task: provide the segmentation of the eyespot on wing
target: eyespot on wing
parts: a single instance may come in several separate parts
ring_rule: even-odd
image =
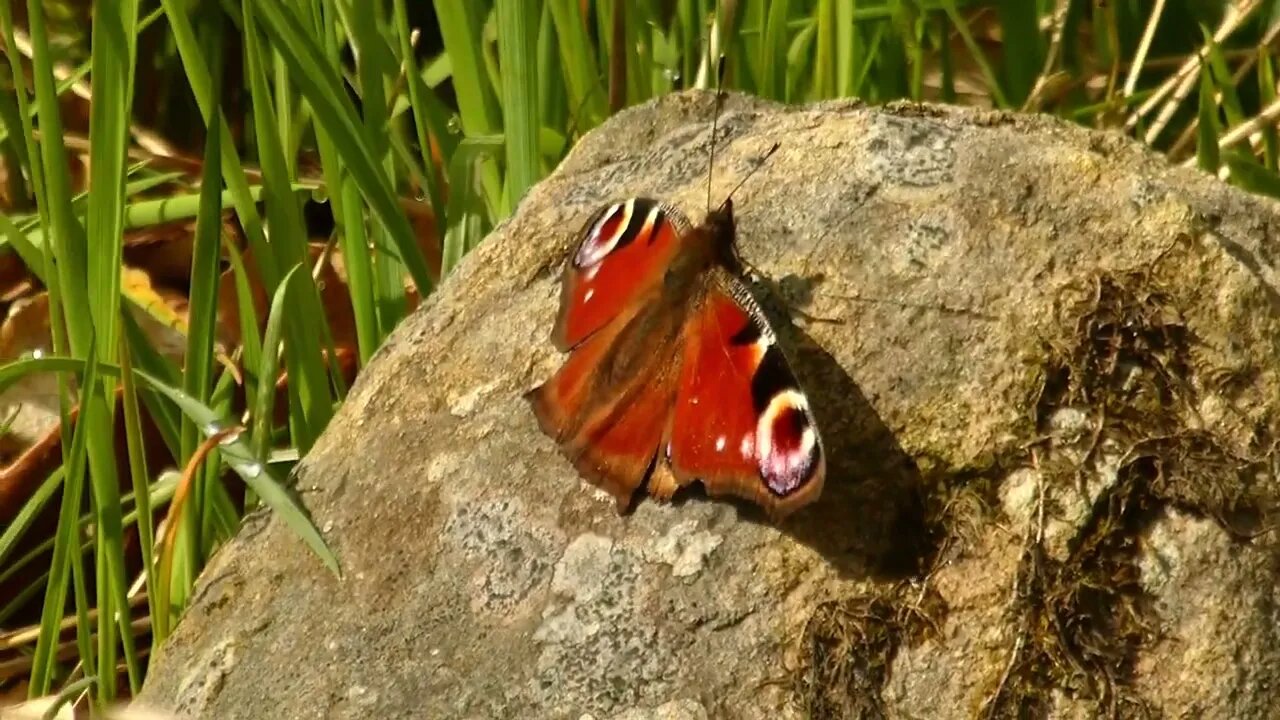
[[[560,306],[552,338],[557,348],[563,351],[574,347],[624,313],[628,306],[641,298],[661,280],[689,226],[688,220],[675,208],[655,200],[644,198],[634,198],[604,207],[592,217],[581,232],[582,238],[566,265],[562,279]]]
[[[686,325],[680,380],[668,440],[671,467],[682,485],[700,480],[711,495],[732,494],[754,501],[775,517],[783,516],[814,500],[820,494],[825,472],[825,459],[819,432],[808,402],[764,314],[741,282],[723,271],[716,276]]]

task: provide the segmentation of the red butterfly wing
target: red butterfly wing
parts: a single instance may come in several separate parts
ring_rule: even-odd
[[[814,417],[765,316],[742,282],[719,268],[712,273],[701,301],[690,312],[683,335],[683,349],[674,410],[667,436],[667,458],[676,482],[681,486],[700,479],[710,495],[732,494],[754,501],[775,517],[782,517],[817,498],[824,482],[825,456]],[[666,495],[675,488],[657,486],[655,494]]]
[[[652,466],[670,416],[682,317],[666,312],[658,301],[664,276],[691,224],[677,209],[651,199],[635,198],[606,207],[590,219],[563,276],[560,310],[551,338],[559,349],[572,351],[559,372],[529,395],[542,430],[553,438],[585,478],[614,495],[621,511],[627,507]]]
[[[552,338],[558,348],[572,352],[555,376],[528,394],[542,430],[553,438],[584,477],[613,494],[623,511],[648,476],[651,495],[668,498],[678,487],[699,479],[712,495],[734,494],[761,504],[774,518],[785,515],[818,497],[824,480],[825,458],[814,418],[765,317],[741,281],[717,264],[720,252],[734,241],[731,208],[715,215],[693,232],[684,216],[668,205],[647,199],[633,199],[604,208],[591,219],[563,278],[560,310]],[[666,461],[649,475],[665,437]],[[672,264],[682,250],[692,253],[687,262]]]
[[[690,229],[689,221],[675,208],[652,199],[634,198],[604,208],[591,218],[583,231],[583,237],[564,271],[560,309],[552,336],[555,346],[562,351],[572,348],[625,312],[627,307],[660,283],[671,260],[679,249],[681,237]]]
[[[554,377],[528,394],[542,430],[556,441],[583,477],[614,495],[620,512],[626,509],[651,468],[667,426],[675,393],[676,344],[680,333],[680,318],[661,313],[658,304],[641,301],[578,345]]]

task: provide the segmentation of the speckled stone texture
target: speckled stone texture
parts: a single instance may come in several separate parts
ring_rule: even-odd
[[[850,102],[788,108],[731,96],[721,119],[712,195],[719,200],[776,141],[782,147],[735,196],[742,256],[770,281],[757,284],[810,392],[831,460],[822,500],[774,527],[753,508],[689,495],[666,507],[645,501],[627,518],[582,481],[538,428],[521,394],[547,377],[561,360],[548,340],[558,293],[558,271],[582,223],[604,203],[639,193],[671,200],[700,217],[706,192],[710,93],[674,95],[623,113],[589,136],[391,337],[296,476],[299,491],[343,564],[343,578],[332,577],[276,519],[256,514],[202,574],[192,607],[157,657],[140,700],[194,718],[565,718],[569,719],[1103,717],[1272,718],[1280,704],[1280,597],[1273,517],[1280,292],[1275,268],[1280,209],[1192,170],[1176,169],[1126,139],[1043,118],[912,105],[871,108]]]

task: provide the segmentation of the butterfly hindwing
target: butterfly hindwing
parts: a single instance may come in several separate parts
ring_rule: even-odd
[[[679,249],[682,236],[689,231],[690,224],[683,214],[667,204],[647,198],[633,198],[606,206],[591,218],[582,232],[582,238],[564,270],[560,308],[552,335],[553,342],[561,351],[573,348],[625,312],[628,307],[661,283],[665,270]]]
[[[654,290],[649,290],[598,331],[587,337],[574,348],[560,370],[548,381],[528,394],[542,430],[554,439],[584,478],[613,495],[621,512],[629,507],[636,490],[642,485],[649,472],[662,441],[674,401],[679,337],[683,324],[678,314],[669,313],[653,299]]]
[[[821,492],[825,471],[824,452],[812,412],[766,317],[741,281],[718,267],[708,276],[707,287],[685,320],[680,367],[665,451],[675,481],[681,486],[700,479],[710,495],[734,494],[755,502],[778,518],[813,500]],[[659,488],[659,494],[669,494],[669,489]]]

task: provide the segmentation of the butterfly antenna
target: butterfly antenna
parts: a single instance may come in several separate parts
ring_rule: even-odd
[[[715,97],[715,103],[710,140],[706,206],[709,213],[711,208],[712,180],[714,165],[717,126],[723,100],[722,87],[725,74],[725,56],[720,53],[717,65],[717,75]]]
[[[759,170],[763,167],[765,163],[780,147],[780,142],[775,142],[766,153],[757,160],[755,165],[738,183],[725,198],[725,199],[718,208],[722,210],[736,192]]]

